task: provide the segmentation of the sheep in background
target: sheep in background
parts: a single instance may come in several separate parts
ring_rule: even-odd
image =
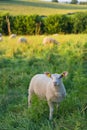
[[[43,44],[45,45],[50,43],[57,44],[59,43],[53,38],[49,37],[45,37],[43,40]]]
[[[18,43],[28,43],[27,39],[25,37],[21,37],[18,39]]]
[[[32,105],[31,104],[31,98],[33,94],[35,94],[41,98],[46,98],[47,101],[49,106],[50,111],[49,115],[49,119],[52,120],[54,107],[54,103],[57,103],[59,105],[60,102],[64,99],[66,95],[66,91],[64,85],[62,81],[62,78],[68,75],[68,72],[64,72],[61,74],[51,74],[48,72],[43,73],[45,74],[38,74],[34,76],[31,80],[30,85],[28,91],[28,106]]]
[[[15,38],[16,38],[17,35],[15,34],[11,34],[9,37],[10,39]]]
[[[2,36],[1,38],[0,36],[0,42],[4,41],[3,40]]]
[[[57,32],[56,34],[53,34],[53,36],[58,36]]]
[[[3,40],[1,32],[0,35],[0,42],[4,41]]]
[[[2,33],[0,33],[0,37],[2,37]]]

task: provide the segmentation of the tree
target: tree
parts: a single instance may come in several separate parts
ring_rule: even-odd
[[[77,4],[78,2],[78,0],[72,0],[71,3],[72,4]]]
[[[58,2],[58,0],[52,0],[52,2]]]

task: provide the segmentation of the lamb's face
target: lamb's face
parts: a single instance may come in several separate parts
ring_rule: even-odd
[[[67,76],[68,74],[68,72],[64,72],[61,74],[51,74],[48,72],[44,73],[50,78],[52,79],[54,87],[55,86],[59,86],[60,85],[62,81],[61,81],[63,77]]]
[[[61,84],[61,80],[60,76],[62,75],[58,74],[52,74],[51,76],[53,83],[54,86],[59,86]]]

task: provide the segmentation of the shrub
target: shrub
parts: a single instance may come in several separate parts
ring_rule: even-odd
[[[74,18],[73,16],[74,21],[73,30],[74,33],[80,33],[87,32],[87,13],[79,13],[75,14]]]
[[[86,33],[87,31],[87,13],[75,13],[77,14],[67,15],[52,15],[45,17],[37,15],[24,16],[24,15],[15,16],[11,16],[8,14],[0,15],[0,33],[7,35],[8,33],[7,23],[6,20],[6,16],[8,16],[10,23],[11,33],[14,33],[20,35],[28,35],[26,34],[30,35],[41,34],[47,33],[46,34],[65,33],[65,34],[68,33]]]
[[[45,33],[51,34],[60,32],[60,23],[59,25],[60,21],[60,16],[58,15],[51,15],[47,17],[44,19],[44,23],[45,29],[44,27]]]
[[[6,19],[6,15],[1,15],[0,18],[0,32],[3,34],[8,34],[7,27]]]

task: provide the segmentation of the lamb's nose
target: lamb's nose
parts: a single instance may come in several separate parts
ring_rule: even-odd
[[[54,86],[57,86],[57,82],[54,82]]]

